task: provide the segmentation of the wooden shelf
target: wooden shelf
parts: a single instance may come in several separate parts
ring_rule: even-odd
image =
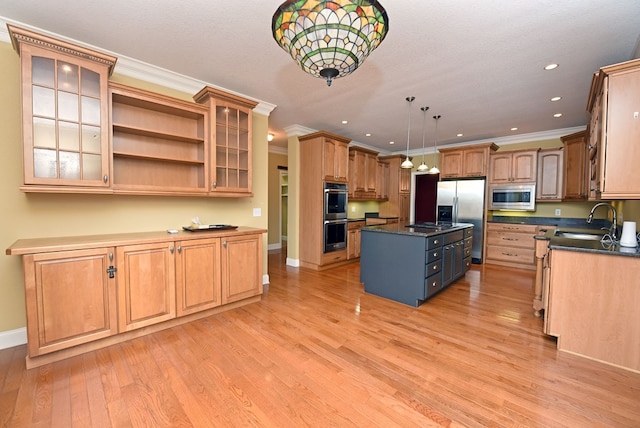
[[[203,165],[205,164],[204,160],[196,160],[184,158],[169,157],[157,156],[150,156],[132,152],[114,151],[113,153],[114,157],[123,157],[137,159],[142,159],[154,161],[167,162],[173,162],[189,164],[198,165]]]
[[[164,132],[159,132],[154,130],[113,123],[113,129],[114,133],[119,132],[135,135],[168,140],[184,142],[188,142],[196,144],[205,142],[204,136],[198,137],[193,137],[168,133]]]

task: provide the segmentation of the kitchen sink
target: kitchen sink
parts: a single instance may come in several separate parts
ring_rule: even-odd
[[[574,232],[570,231],[556,230],[554,236],[559,237],[571,239],[584,240],[589,240],[600,241],[606,232],[601,230],[590,232]]]

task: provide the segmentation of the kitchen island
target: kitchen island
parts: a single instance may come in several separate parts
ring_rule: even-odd
[[[365,227],[361,231],[360,280],[364,285],[365,292],[416,307],[460,278],[471,267],[471,253],[473,230],[473,225],[465,223],[424,223],[417,225],[391,224]]]

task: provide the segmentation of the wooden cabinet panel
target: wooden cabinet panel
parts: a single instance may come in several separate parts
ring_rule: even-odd
[[[263,289],[262,282],[262,237],[259,235],[243,236],[222,238],[222,303],[225,304],[262,294]]]
[[[177,242],[176,267],[176,279],[177,315],[180,316],[201,311],[221,305],[221,238],[216,238]]]
[[[377,175],[378,162],[377,157],[378,153],[358,146],[349,147],[349,193],[351,198],[355,200],[366,200],[375,199],[377,195],[376,187],[378,182]]]
[[[110,186],[109,119],[107,81],[117,58],[9,25],[9,31],[14,46],[21,58],[24,181],[24,191],[44,191],[57,188],[64,192],[73,192],[74,188],[96,188],[102,191]]]
[[[439,149],[441,162],[440,171],[440,177],[443,178],[484,177],[488,175],[489,169],[489,159],[490,153],[497,150],[498,146],[493,143],[488,143],[476,145],[452,148],[445,148]]]
[[[113,248],[100,248],[96,249],[53,252],[25,256],[23,261],[26,299],[28,347],[29,356],[33,357],[110,336],[118,332],[115,279],[110,279],[107,270],[111,265],[114,252]]]
[[[491,154],[490,158],[489,177],[489,183],[495,185],[517,183],[528,183],[536,181],[538,149],[531,150],[503,152]]]
[[[534,236],[538,233],[539,227],[534,225],[526,225],[503,223],[487,223],[486,248],[486,252],[485,262],[488,264],[495,264],[532,270],[535,269],[535,241]]]
[[[536,199],[541,202],[548,201],[560,201],[563,196],[564,157],[562,149],[546,149],[538,151],[538,166],[536,192]]]
[[[386,218],[392,218],[399,217],[401,222],[408,221],[409,217],[410,203],[411,170],[401,168],[400,165],[405,158],[404,155],[391,155],[379,158],[380,161],[385,162],[388,166],[389,175],[388,188],[388,199],[379,204],[379,216]]]
[[[581,131],[573,134],[561,137],[564,145],[564,189],[563,200],[586,200],[588,195],[587,188],[589,180],[587,173],[587,167],[588,157],[587,152],[586,131]]]
[[[117,247],[118,284],[119,328],[121,332],[135,329],[175,318],[176,314],[174,241],[150,244],[130,245]]]
[[[322,158],[323,172],[323,179],[329,181],[335,181],[344,182],[348,181],[348,143],[329,138],[324,138],[323,141],[324,154]]]
[[[389,191],[389,166],[388,162],[377,161],[376,186],[376,199],[383,200],[388,199]]]
[[[361,240],[361,228],[365,226],[365,221],[350,221],[348,224],[347,254],[347,260],[356,259],[360,257]]]

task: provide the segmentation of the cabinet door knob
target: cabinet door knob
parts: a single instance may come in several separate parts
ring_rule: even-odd
[[[224,241],[223,243],[223,247],[225,247],[226,249],[227,245],[227,241]]]
[[[174,254],[174,246],[170,246],[169,251],[170,249],[171,254]]]
[[[181,254],[182,249],[180,245],[179,245],[177,249],[179,254],[180,252]]]
[[[103,181],[105,184],[108,183],[108,175],[105,174],[103,177]]]

